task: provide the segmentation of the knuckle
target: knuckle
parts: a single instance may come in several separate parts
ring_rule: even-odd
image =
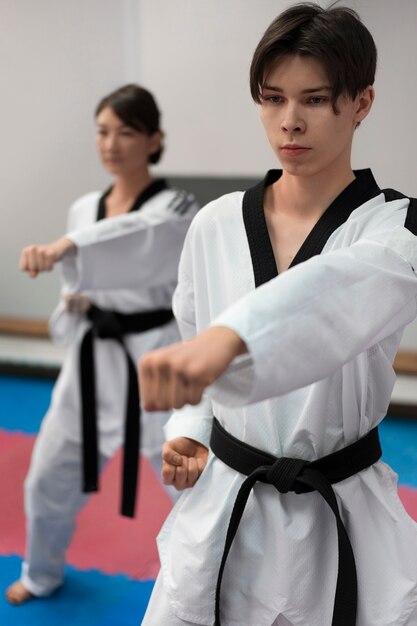
[[[165,468],[162,469],[161,474],[162,480],[164,484],[171,484],[173,479],[173,473],[171,469],[165,467]]]
[[[169,461],[170,458],[172,454],[172,450],[168,443],[165,443],[162,448],[162,457],[164,461]]]
[[[149,355],[145,354],[139,361],[139,368],[141,373],[144,374],[149,372],[151,368]]]
[[[198,393],[200,394],[193,394],[193,396],[189,399],[188,403],[194,406],[199,404],[201,401],[202,397],[202,393]]]

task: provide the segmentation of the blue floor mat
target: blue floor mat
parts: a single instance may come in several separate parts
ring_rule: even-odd
[[[0,424],[2,428],[11,431],[17,431],[24,432],[28,434],[36,434],[39,430],[40,423],[49,405],[51,394],[54,384],[54,380],[4,375],[0,375]]]
[[[142,582],[134,581],[125,576],[109,576],[96,571],[79,571],[68,566],[65,585],[48,599],[37,599],[18,607],[11,606],[0,594],[0,626],[140,626],[153,587],[154,581]],[[20,573],[21,559],[12,557],[0,557],[0,590],[5,589],[14,580],[18,578]]]
[[[417,488],[417,420],[391,419],[386,418],[381,424],[379,428],[380,438],[383,451],[383,455],[382,460],[389,464],[399,476],[399,484],[415,488]]]

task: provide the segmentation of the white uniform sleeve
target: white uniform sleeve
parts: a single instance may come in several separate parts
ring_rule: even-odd
[[[145,287],[162,285],[172,282],[176,282],[178,263],[186,232],[198,207],[192,195],[182,196],[180,207],[164,206],[158,211],[140,211],[105,220],[82,229],[71,232],[66,236],[76,244],[77,254],[64,257],[61,269],[65,287],[72,292],[114,289],[137,289],[138,285]]]
[[[63,283],[61,290],[61,296],[57,305],[49,319],[49,333],[54,344],[65,346],[70,344],[75,338],[77,329],[81,316],[77,314],[69,313],[66,310],[63,295],[69,291]],[[76,204],[73,204],[69,210],[67,221],[67,230],[72,231],[76,225]]]
[[[195,406],[187,405],[179,410],[175,410],[164,428],[167,440],[173,439],[177,437],[188,437],[197,441],[208,447],[210,438],[213,416],[211,400],[206,394],[201,403]],[[186,241],[179,265],[178,284],[173,299],[173,308],[178,324],[182,339],[185,340],[195,335],[196,331],[194,296],[194,284],[189,272],[189,253]]]
[[[247,345],[250,356],[238,359],[210,389],[210,393],[215,400],[225,405],[238,406],[282,395],[328,377],[352,358],[405,326],[415,318],[417,311],[417,238],[403,227],[396,227],[390,232],[371,239],[363,239],[348,247],[315,257],[289,270],[247,295],[225,311],[211,323],[215,326],[226,326],[237,332]]]

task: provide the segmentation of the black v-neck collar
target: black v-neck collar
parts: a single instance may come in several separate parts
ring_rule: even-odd
[[[165,179],[157,179],[148,185],[139,195],[128,212],[138,211],[144,203],[161,191],[168,188],[168,185]],[[97,215],[97,221],[105,218],[106,207],[105,206],[105,202],[112,189],[112,186],[100,197],[99,201]]]
[[[409,198],[409,204],[404,225],[404,227],[417,236],[417,199],[405,195],[393,189],[385,189],[381,191],[384,195],[387,202],[393,201],[399,199]]]
[[[350,214],[357,208],[372,198],[381,193],[370,169],[354,171],[356,179],[346,187],[329,206],[312,229],[301,246],[289,267],[296,265],[320,253],[332,233],[347,220]],[[264,189],[278,180],[282,174],[282,170],[270,170],[262,181],[245,192],[243,200],[243,217],[250,250],[256,287],[270,280],[278,275],[278,271],[264,213]]]

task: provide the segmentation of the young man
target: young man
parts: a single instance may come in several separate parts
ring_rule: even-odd
[[[355,130],[372,108],[376,50],[371,35],[352,10],[335,7],[326,10],[308,2],[288,9],[269,26],[255,51],[251,68],[251,91],[270,142],[282,166],[249,192],[229,194],[205,207],[194,220],[186,237],[173,307],[186,342],[146,355],[141,364],[142,396],[146,410],[178,408],[165,429],[169,440],[163,451],[165,482],[187,490],[168,518],[158,538],[162,567],[142,626],[220,625],[225,626],[415,626],[417,622],[417,527],[404,510],[397,495],[395,474],[382,461],[376,426],[386,414],[394,381],[392,363],[404,328],[417,314],[417,212],[413,201],[392,190],[381,191],[369,170],[354,172],[351,166],[351,147]]]

